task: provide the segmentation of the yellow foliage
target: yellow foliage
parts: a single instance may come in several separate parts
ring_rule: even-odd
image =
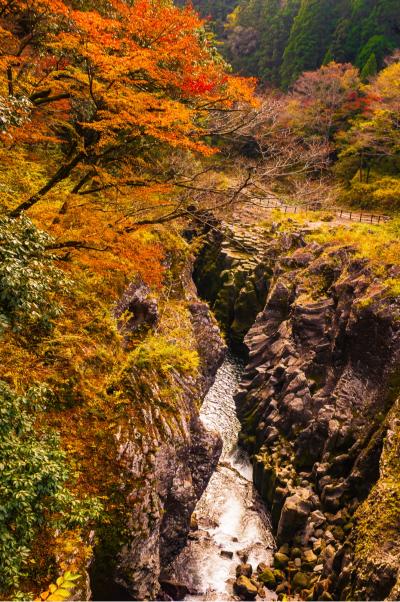
[[[78,574],[75,574],[69,571],[67,571],[56,580],[56,584],[50,584],[47,590],[41,593],[39,597],[35,599],[35,602],[39,602],[47,600],[49,602],[61,602],[68,599],[77,585],[77,581],[82,577]]]

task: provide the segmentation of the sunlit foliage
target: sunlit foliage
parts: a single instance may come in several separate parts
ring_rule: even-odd
[[[191,8],[178,9],[170,2],[139,1],[132,4],[113,0],[86,7],[67,0],[43,0],[34,4],[21,0],[11,3],[3,0],[0,5],[2,19],[0,32],[4,47],[0,65],[0,116],[3,126],[1,157],[7,164],[10,160],[8,146],[21,145],[19,159],[23,159],[23,145],[36,143],[36,150],[46,161],[42,182],[27,182],[28,197],[18,199],[18,189],[9,207],[13,217],[35,205],[56,186],[70,178],[69,192],[87,200],[97,198],[100,192],[118,190],[118,202],[113,202],[126,216],[131,205],[130,194],[138,195],[144,189],[164,194],[173,191],[173,178],[164,168],[171,148],[208,155],[214,152],[203,138],[207,109],[228,108],[237,100],[252,100],[252,83],[227,75],[224,65],[203,30],[203,23]],[[63,212],[69,204],[65,198]],[[17,154],[11,160],[19,160]]]
[[[46,391],[42,389],[32,389],[24,396],[18,395],[9,388],[5,382],[0,381],[0,434],[1,438],[0,455],[1,478],[0,483],[0,582],[3,590],[12,591],[19,586],[20,579],[24,574],[25,562],[29,556],[29,548],[39,528],[64,528],[85,524],[91,518],[96,518],[101,507],[95,500],[90,500],[86,503],[79,502],[65,486],[69,473],[65,459],[65,454],[61,451],[57,437],[45,431],[38,433],[34,427],[36,413],[46,402]]]

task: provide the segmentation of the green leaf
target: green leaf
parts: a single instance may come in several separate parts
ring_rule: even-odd
[[[64,581],[62,585],[63,588],[66,589],[72,589],[78,585],[74,582],[70,581]]]
[[[61,596],[63,598],[67,598],[69,597],[71,593],[69,589],[68,589],[61,588],[56,591],[57,596]]]
[[[65,580],[69,581],[73,581],[78,580],[81,576],[80,574],[76,574],[69,572],[71,571],[66,571],[64,574],[64,576]]]

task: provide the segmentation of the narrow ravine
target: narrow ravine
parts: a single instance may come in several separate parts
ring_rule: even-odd
[[[217,431],[223,440],[223,449],[218,466],[196,508],[194,520],[194,528],[189,537],[188,543],[170,568],[170,577],[187,586],[190,592],[185,599],[217,600],[234,598],[233,587],[236,566],[246,558],[255,568],[259,562],[270,562],[274,542],[268,517],[252,484],[252,467],[248,457],[237,445],[240,424],[237,418],[233,397],[242,368],[240,360],[229,354],[218,373],[214,384],[204,401],[201,412],[201,418],[205,426],[210,430]]]

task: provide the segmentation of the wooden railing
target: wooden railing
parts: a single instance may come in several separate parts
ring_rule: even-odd
[[[374,214],[360,213],[350,212],[343,210],[341,210],[336,212],[339,217],[344,219],[348,219],[352,221],[356,221],[365,223],[376,224],[384,223],[390,221],[391,217],[383,214]]]
[[[309,203],[302,205],[288,205],[276,199],[257,199],[259,205],[265,208],[275,208],[279,209],[285,213],[299,213],[303,211],[319,211],[324,210],[324,207],[318,203]],[[384,223],[390,221],[390,216],[380,214],[360,213],[342,209],[332,211],[338,218],[361,223],[378,224]]]

